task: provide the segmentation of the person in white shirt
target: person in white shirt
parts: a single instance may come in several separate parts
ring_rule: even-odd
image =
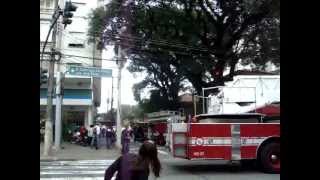
[[[94,137],[93,131],[93,127],[95,126],[91,125],[90,126],[88,130],[88,145],[90,145],[90,147],[93,147],[93,142],[94,144],[93,139],[93,135]]]
[[[95,136],[96,142],[96,149],[98,149],[100,144],[100,135],[101,129],[99,125],[97,123],[94,128],[96,133],[95,134],[96,138]]]
[[[100,135],[100,131],[101,129],[99,125],[97,124],[96,123],[95,127],[97,131],[97,135]]]

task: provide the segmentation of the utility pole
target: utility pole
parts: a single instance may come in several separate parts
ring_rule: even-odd
[[[48,80],[48,87],[47,102],[46,117],[45,128],[44,147],[44,156],[48,156],[51,155],[52,151],[53,133],[52,129],[53,115],[52,103],[53,93],[54,70],[55,56],[55,52],[54,54],[56,43],[57,24],[56,26],[55,24],[54,27],[52,35],[52,48],[51,46],[52,52],[50,58],[48,71],[49,75]],[[52,24],[53,23],[55,22],[55,18],[59,18],[60,14],[58,7],[58,1],[60,0],[56,0],[55,3],[54,8],[55,12],[53,16]],[[54,16],[58,16],[59,17],[54,17]]]
[[[110,114],[111,112],[111,119],[113,123],[114,120],[113,107],[113,93],[114,85],[113,87],[114,82],[113,81],[113,77],[111,77],[112,79],[112,84],[111,97],[111,106],[110,111],[111,109]]]
[[[61,91],[62,93],[62,85],[61,81],[63,77],[63,73],[61,72],[60,71],[60,63],[57,63],[57,67],[56,84],[56,104],[55,123],[55,138],[54,147],[56,151],[59,151],[61,147],[61,143],[62,125],[62,105],[63,97]],[[59,20],[58,19],[57,24],[55,29],[58,37],[56,45],[56,49],[59,51],[61,51],[62,32],[61,21]],[[58,6],[62,7],[64,3],[64,0],[60,0],[60,5]]]
[[[118,82],[117,86],[118,90],[118,97],[117,102],[118,100],[117,107],[117,111],[116,128],[116,133],[117,137],[116,146],[119,148],[121,148],[121,132],[122,128],[121,123],[121,119],[120,115],[121,111],[121,72],[123,64],[121,60],[121,46],[119,42],[118,54],[117,55],[119,68],[118,71]]]
[[[62,117],[61,119],[62,109],[62,100],[63,102],[62,96],[61,89],[62,91],[61,79],[63,78],[62,71],[61,73],[58,69],[57,71],[56,82],[56,108],[55,125],[55,139],[54,146],[55,150],[58,151],[60,150],[61,142],[62,123]]]
[[[106,99],[107,105],[107,113],[109,110],[109,104],[110,100],[109,96],[110,98],[109,93],[109,89],[107,92],[107,101]]]
[[[114,89],[114,85],[113,85],[115,83],[113,82],[113,77],[112,77],[112,90],[111,90],[111,113],[112,113],[112,115],[113,115],[113,112],[112,109],[113,109],[113,89]],[[113,116],[112,117],[113,117]]]
[[[56,106],[55,127],[55,150],[59,152],[61,144],[62,126],[62,105],[63,101],[62,88],[62,79],[64,78],[64,74],[60,71],[60,63],[58,63],[57,66],[56,88]],[[60,6],[59,4],[59,0],[56,0],[56,6],[59,7],[63,7],[64,11],[63,12],[63,20],[62,22],[65,26],[72,23],[72,20],[69,18],[72,18],[73,14],[72,12],[76,11],[77,7],[72,4],[70,0],[64,5],[65,1],[64,0],[60,0]],[[59,52],[61,51],[62,31],[63,31],[61,22],[60,22],[58,18],[53,34],[54,38],[55,47]],[[58,35],[58,39],[56,43],[56,35]]]
[[[95,113],[94,109],[95,103],[95,96],[94,92],[96,91],[95,83],[93,82],[95,82],[95,78],[94,77],[90,77],[91,82],[91,86],[92,102],[93,102],[91,106],[88,108],[91,109],[91,113],[88,113],[88,120],[90,119],[92,120],[88,122],[89,125],[94,123],[91,122],[96,122],[94,116],[95,118]],[[92,47],[92,67],[95,67],[95,51],[96,41],[96,37],[94,37],[94,39]],[[90,116],[92,117],[89,117]]]

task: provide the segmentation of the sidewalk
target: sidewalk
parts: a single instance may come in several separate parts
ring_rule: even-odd
[[[79,145],[68,143],[67,142],[62,144],[62,149],[58,152],[53,152],[53,156],[51,157],[44,157],[43,154],[43,143],[40,144],[40,160],[44,161],[49,160],[47,161],[56,160],[113,160],[119,157],[121,154],[120,150],[115,147],[111,149],[107,149],[105,145],[101,143],[101,147],[97,150],[93,148],[92,150],[90,147],[84,147]],[[167,158],[168,154],[166,148],[164,147],[158,146],[157,149],[158,147],[159,158]],[[138,153],[138,151],[142,143],[135,142],[137,143],[131,143],[130,146],[130,152],[133,153]]]
[[[84,147],[79,145],[68,143],[63,143],[61,147],[63,148],[61,150],[57,152],[53,152],[53,156],[51,157],[44,157],[43,154],[43,143],[41,143],[40,146],[40,160],[98,160],[115,159],[120,156],[120,150],[114,147],[110,150],[105,147],[101,147],[101,148],[97,150],[93,148],[92,150],[90,147]]]

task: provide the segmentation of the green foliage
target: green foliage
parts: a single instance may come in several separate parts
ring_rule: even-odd
[[[253,31],[257,31],[244,37],[244,41],[248,44],[243,48],[242,52],[239,56],[242,60],[242,64],[246,65],[249,64],[253,64],[257,65],[258,69],[264,70],[266,63],[270,61],[277,66],[280,66],[280,20],[276,18],[268,18],[261,22],[261,26]],[[251,37],[253,33],[257,34],[253,38]]]
[[[101,35],[103,32],[105,28],[106,22],[105,20],[106,12],[103,7],[99,7],[91,11],[91,12],[89,15],[89,20],[90,18],[89,25],[88,34],[89,38],[89,42],[93,42],[97,39],[95,38],[101,37]]]
[[[223,85],[225,81],[232,80],[236,65],[241,59],[243,63],[253,63],[262,68],[269,61],[279,65],[280,61],[279,53],[280,33],[280,2],[276,0],[262,0],[258,1],[248,0],[136,0],[120,4],[118,0],[112,0],[107,8],[105,18],[103,42],[113,42],[125,49],[128,57],[132,60],[128,70],[132,72],[147,72],[147,77],[134,87],[135,98],[146,111],[158,109],[165,107],[177,107],[177,96],[179,91],[184,88],[183,80],[188,80],[199,93],[203,87]],[[150,87],[155,89],[149,100],[141,99],[140,94],[145,87]],[[227,76],[223,76],[223,73],[215,73],[224,71],[227,67],[231,67]],[[116,36],[120,28],[122,28],[120,36]]]

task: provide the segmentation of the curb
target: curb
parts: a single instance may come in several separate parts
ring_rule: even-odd
[[[40,161],[55,161],[60,160],[56,157],[48,156],[50,157],[40,157]]]

